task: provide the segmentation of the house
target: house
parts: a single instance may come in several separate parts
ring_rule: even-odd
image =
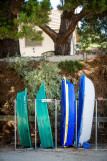
[[[25,56],[34,57],[41,56],[42,53],[49,51],[54,51],[54,43],[50,37],[44,32],[43,33],[44,40],[40,41],[32,41],[25,38],[21,39],[19,39],[20,49],[21,56]],[[55,30],[57,33],[60,27],[60,21],[61,11],[56,10],[52,10],[51,13],[50,17],[51,19],[50,23],[49,21],[49,26],[54,30]],[[74,31],[71,42],[71,51],[70,55],[74,55],[75,53],[76,36],[76,35],[75,31]],[[38,26],[37,29],[37,30],[41,30]]]

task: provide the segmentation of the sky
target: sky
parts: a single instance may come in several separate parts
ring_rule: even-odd
[[[60,0],[50,0],[53,8],[55,11],[57,9],[57,5],[60,4]]]
[[[52,6],[55,11],[57,9],[57,5],[60,4],[60,0],[50,0]],[[42,0],[38,0],[40,1]]]

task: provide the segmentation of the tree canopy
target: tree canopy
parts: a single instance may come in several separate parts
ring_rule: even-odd
[[[42,32],[41,31],[37,31],[36,26],[40,26],[40,25],[44,26],[50,21],[49,16],[50,12],[52,8],[51,7],[50,1],[48,0],[44,0],[40,2],[36,0],[30,0],[26,2],[22,7],[22,12],[20,12],[18,19],[15,19],[15,23],[19,26],[20,24],[20,28],[18,33],[18,37],[28,37],[32,40],[41,40],[43,39],[42,34]]]
[[[79,42],[80,40],[79,47],[80,49],[85,50],[89,48],[91,44],[92,45],[95,44],[99,48],[105,50],[107,50],[107,18],[106,13],[105,11],[97,15],[92,16],[92,18],[88,19],[88,17],[84,17],[81,21],[81,25],[79,29],[78,27],[78,33],[80,37]]]
[[[20,12],[21,8],[22,10],[22,5],[24,4],[24,0],[0,0],[0,38],[1,40],[10,38],[11,39],[16,39],[17,30],[17,26],[14,22],[14,20],[17,16],[17,13]]]
[[[18,8],[18,19],[14,19],[14,23],[9,21],[11,21],[11,17],[10,17],[5,14],[3,14],[2,19],[1,17],[2,13],[7,13],[6,10],[6,6],[3,6],[4,2],[0,2],[4,9],[2,9],[3,12],[0,13],[0,22],[2,22],[0,28],[0,39],[4,38],[7,35],[14,38],[25,37],[25,36],[31,38],[29,39],[35,40],[39,39],[39,40],[43,39],[41,30],[38,33],[35,27],[36,26],[40,27],[43,31],[49,35],[53,41],[55,45],[55,54],[58,55],[69,55],[70,53],[70,43],[73,31],[74,31],[79,21],[80,21],[88,16],[88,19],[95,15],[97,20],[98,15],[105,11],[107,7],[107,1],[103,0],[61,0],[61,2],[59,6],[58,4],[58,9],[62,11],[60,28],[58,33],[56,32],[48,26],[48,22],[50,21],[49,16],[50,12],[52,8],[51,5],[50,0],[43,0],[40,2],[37,0],[29,0],[24,2],[23,0],[15,1],[16,0],[11,0],[10,2],[10,6],[14,6],[13,4],[17,3],[16,7],[14,8]],[[81,5],[82,9],[80,13],[76,13],[75,11],[77,7],[80,7]],[[20,29],[17,33],[17,27],[21,28]],[[8,4],[9,6],[9,0],[7,0]],[[8,17],[8,22],[6,18]],[[7,5],[6,0],[5,3]],[[4,30],[6,29],[7,31]]]

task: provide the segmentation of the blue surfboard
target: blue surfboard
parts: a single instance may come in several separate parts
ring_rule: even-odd
[[[76,112],[75,103],[75,94],[74,85],[71,83],[65,80],[67,79],[63,78],[62,80],[62,84],[61,99],[61,117],[60,134],[60,143],[61,143],[63,147],[72,145],[73,141],[74,134],[75,124],[75,116]]]
[[[82,121],[83,111],[84,103],[85,89],[85,75],[82,75],[79,80],[79,106],[78,110],[77,125],[77,147],[79,147],[79,142],[81,131],[82,125]]]

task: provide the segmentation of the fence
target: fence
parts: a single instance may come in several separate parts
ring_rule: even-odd
[[[107,150],[107,147],[106,149],[98,148],[98,128],[99,122],[102,122],[103,120],[103,123],[107,123],[107,117],[98,117],[98,102],[107,101],[107,99],[105,98],[99,97],[95,99],[95,114],[96,116],[94,120],[95,122],[95,150]],[[104,143],[101,143],[100,141],[100,145],[103,144],[104,146]],[[107,142],[105,143],[107,146]],[[107,128],[106,126],[105,128]],[[107,105],[106,106],[107,108]],[[105,113],[105,115],[106,115],[106,114]],[[107,134],[106,133],[106,135],[107,135]]]
[[[104,123],[102,124],[107,123],[107,117],[103,116],[105,117],[98,116],[98,104],[99,102],[103,102],[107,101],[107,99],[106,99],[99,97],[100,98],[96,98],[95,101],[95,118],[94,116],[93,121],[95,124],[95,149],[93,150],[107,150],[106,148],[104,149],[98,148],[98,135],[99,129],[97,128],[100,128],[100,123],[102,122]],[[45,99],[44,101],[44,99],[41,101],[45,102],[54,103],[55,107],[55,150],[57,150],[57,105],[60,104],[60,100]],[[15,150],[19,150],[16,148],[17,142],[16,144],[17,140],[16,136],[17,131],[17,127],[16,124],[17,126],[16,117],[16,102],[15,105],[15,116],[10,116],[12,115],[6,116],[2,116],[1,114],[0,119],[0,121],[15,121]],[[35,116],[30,116],[29,119],[31,122],[35,122],[35,150],[39,149],[37,147],[37,138],[36,131],[37,133],[36,124],[36,109],[35,112]],[[77,100],[76,103],[76,128],[75,132],[76,138],[76,142],[77,144]],[[35,108],[36,106],[36,99],[35,101]],[[30,101],[29,98],[28,101]],[[107,128],[106,126],[105,128]],[[76,144],[74,145],[76,146]],[[41,150],[40,148],[39,150]]]

